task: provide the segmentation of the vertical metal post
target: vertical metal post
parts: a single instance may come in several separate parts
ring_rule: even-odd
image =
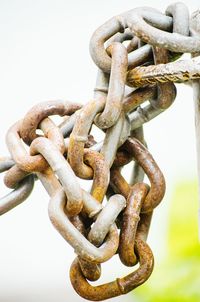
[[[198,179],[199,202],[199,241],[200,239],[200,81],[199,79],[197,80],[193,80],[193,96],[194,100],[195,116],[195,123],[196,141],[197,159]],[[200,10],[196,10],[192,15],[190,21],[190,28],[192,36],[196,36],[196,37],[200,38]],[[193,56],[195,56],[200,55],[200,50],[199,48],[199,53],[194,53]]]

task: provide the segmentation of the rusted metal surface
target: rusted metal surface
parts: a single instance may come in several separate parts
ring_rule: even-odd
[[[91,190],[91,194],[97,201],[102,202],[107,190],[109,183],[110,176],[110,172],[109,167],[104,158],[99,152],[96,152],[91,150],[85,149],[84,154],[84,159],[87,164],[93,169],[94,173],[93,182]]]
[[[107,239],[103,247],[97,248],[84,237],[72,224],[66,215],[64,209],[66,201],[66,197],[63,191],[57,191],[51,199],[49,206],[49,212],[50,218],[52,222],[55,227],[64,238],[73,247],[76,254],[88,261],[95,263],[100,263],[104,262],[114,255],[118,247],[119,239],[116,226],[112,225],[110,228]]]
[[[158,82],[160,83],[169,82],[178,82],[176,83],[192,80],[198,79],[200,76],[200,56],[189,60],[181,60],[173,62],[166,64],[160,64],[156,66],[153,65],[145,67],[137,67],[132,70],[128,72],[127,79],[127,84],[133,87],[138,87],[142,86],[151,85]]]
[[[143,7],[134,9],[112,18],[105,23],[96,30],[93,35],[90,42],[90,52],[93,59],[97,66],[106,72],[110,73],[111,67],[111,59],[105,51],[104,44],[109,38],[119,32],[123,32],[128,27],[135,35],[148,44],[168,49],[172,51],[182,53],[187,52],[191,53],[198,52],[200,45],[200,39],[196,37],[189,37],[179,33],[175,34],[170,33],[174,23],[172,18],[161,13],[157,10],[147,7]],[[183,3],[173,8],[173,15],[177,15],[179,10],[184,11],[184,16],[187,16],[187,9]],[[172,9],[168,9],[168,14],[172,13]],[[187,18],[184,22],[188,22]],[[177,29],[178,25],[174,28]]]
[[[56,101],[49,101],[37,104],[27,113],[22,122],[21,130],[20,131],[20,135],[24,141],[28,144],[29,144],[37,137],[36,130],[42,120],[47,117],[56,114],[61,116],[70,115],[76,111],[77,110],[81,108],[81,104],[73,104],[69,102],[60,100]]]
[[[140,213],[142,205],[148,192],[148,186],[142,183],[136,183],[130,190],[130,192],[127,199],[127,205],[125,210],[124,211],[123,216],[120,236],[119,255],[122,262],[124,264],[127,266],[132,266],[136,264],[137,262],[137,256],[136,256],[134,251],[135,239],[137,228],[138,223],[140,219]]]
[[[152,104],[154,108],[159,109],[166,109],[171,106],[176,96],[176,88],[174,84],[170,82],[171,83],[158,83],[157,86],[157,99],[154,99],[150,100],[151,105]],[[159,48],[155,46],[153,49],[154,56],[154,60],[155,64],[159,64],[162,63],[167,64],[169,60],[169,54],[168,50]]]
[[[70,278],[73,286],[77,293],[84,298],[89,300],[96,301],[100,301],[115,297],[129,292],[145,282],[150,276],[152,272],[154,263],[153,255],[148,245],[143,241],[138,239],[135,243],[135,247],[139,260],[140,264],[139,268],[132,273],[123,278],[117,278],[116,280],[102,285],[94,286],[90,285],[84,276],[77,260],[73,261],[70,271]]]
[[[106,102],[105,107],[102,113],[97,115],[95,119],[95,122],[98,127],[104,129],[110,128],[112,126],[116,123],[119,117],[120,113],[122,109],[122,101],[124,97],[125,84],[127,68],[128,64],[127,59],[127,51],[124,45],[117,42],[113,42],[111,46],[109,46],[108,50],[111,55],[112,59],[112,64],[110,76],[108,93]]]
[[[72,215],[77,215],[82,210],[83,204],[83,198],[81,189],[74,173],[70,166],[63,156],[56,147],[48,138],[37,138],[31,143],[30,150],[30,154],[35,155],[38,153],[42,154],[47,161],[51,167],[53,171],[58,177],[62,185],[67,197],[68,202],[67,203],[67,208],[68,212]]]
[[[83,160],[84,152],[84,146],[87,140],[89,132],[95,117],[97,113],[103,110],[105,103],[105,96],[96,100],[92,101],[85,105],[79,114],[76,120],[74,127],[70,136],[70,141],[68,151],[68,157],[70,164],[75,172],[77,176],[88,179],[93,177],[93,173],[92,169],[85,164]]]
[[[125,142],[124,147],[128,152],[132,154],[133,158],[137,161],[142,168],[149,179],[151,184],[150,190],[145,199],[145,203],[142,206],[142,212],[148,212],[153,210],[161,201],[164,195],[165,191],[165,180],[163,175],[155,161],[147,149],[137,139],[130,138]],[[129,185],[121,174],[119,168],[113,168],[111,171],[111,182],[110,180],[111,185],[116,192],[121,194],[127,198],[129,194],[130,189]]]
[[[84,298],[94,301],[104,300],[127,293],[146,281],[152,273],[154,262],[152,251],[146,242],[149,231],[154,208],[158,206],[164,197],[165,189],[165,180],[162,172],[148,149],[144,134],[143,124],[147,123],[173,105],[176,95],[176,87],[173,82],[193,82],[195,103],[197,148],[199,154],[200,94],[200,11],[193,13],[190,21],[187,7],[179,2],[168,6],[164,14],[154,9],[147,7],[137,8],[112,18],[96,30],[90,41],[90,53],[98,68],[97,76],[93,99],[84,105],[60,100],[40,103],[31,108],[23,119],[15,123],[7,132],[6,140],[10,157],[0,157],[0,172],[5,172],[4,181],[7,187],[15,190],[0,199],[0,214],[4,214],[18,205],[28,197],[32,190],[36,177],[42,183],[50,198],[48,213],[51,221],[57,231],[74,250],[77,256],[72,264],[70,271],[71,283],[78,294]],[[130,275],[102,285],[94,286],[87,281],[97,281],[101,275],[101,264],[117,254],[124,265],[129,266],[140,265]],[[123,176],[123,167],[128,164],[133,166],[130,181]],[[82,188],[78,178],[92,180],[88,191]],[[63,116],[63,121],[57,126],[51,119],[52,115]],[[193,54],[191,59],[178,60],[185,51]],[[94,132],[96,126],[103,134],[103,140],[99,141]],[[149,178],[149,185],[144,182],[145,176]]]
[[[17,123],[12,126],[9,130],[7,134],[6,140],[8,148],[13,158],[18,166],[23,170],[29,172],[40,172],[44,170],[48,167],[48,165],[46,161],[40,154],[33,156],[29,155],[27,152],[19,134],[21,125],[22,125],[22,121],[18,121]],[[48,126],[48,131],[46,131],[47,136],[49,139],[53,139],[54,144],[58,150],[62,153],[64,153],[65,149],[63,136],[62,135],[59,130],[53,123],[50,119],[46,120],[45,120],[41,123],[48,123],[47,128]]]
[[[124,209],[126,205],[126,201],[124,197],[122,195],[116,194],[111,197],[106,205],[99,214],[91,230],[88,235],[88,239],[94,244],[98,246],[103,243],[104,240],[110,228],[116,219],[120,212]]]
[[[4,214],[20,204],[28,198],[28,197],[31,193],[33,189],[34,183],[34,176],[30,175],[17,184],[16,185],[14,190],[6,195],[0,198],[0,215]],[[6,158],[0,158],[0,173],[1,173],[11,168],[14,164],[14,162],[9,158],[4,157]]]
[[[132,173],[130,179],[130,185],[133,185],[143,181],[145,175],[144,171],[137,161],[134,161],[133,167],[132,169]],[[147,145],[144,137],[144,133],[143,126],[140,127],[132,131],[131,132],[131,137],[138,139],[141,143],[147,147]]]

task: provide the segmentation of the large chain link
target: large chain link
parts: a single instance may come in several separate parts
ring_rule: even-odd
[[[154,261],[152,251],[146,242],[154,208],[162,201],[165,191],[165,179],[156,162],[147,148],[143,133],[143,125],[171,106],[176,96],[176,88],[173,82],[193,81],[196,101],[196,118],[198,126],[200,118],[199,110],[200,92],[200,11],[193,13],[190,19],[186,5],[179,2],[169,6],[164,14],[154,9],[147,7],[137,8],[112,18],[96,30],[91,38],[90,47],[91,56],[98,68],[97,78],[93,99],[83,106],[66,101],[50,101],[37,104],[27,113],[23,119],[15,123],[7,132],[6,141],[11,157],[0,157],[0,172],[6,171],[4,181],[7,187],[12,188],[12,192],[0,199],[0,213],[4,214],[25,200],[32,191],[35,179],[39,179],[50,196],[49,215],[51,222],[64,239],[72,246],[77,256],[71,265],[70,274],[71,283],[79,295],[87,299],[95,301],[106,299],[127,293],[146,281],[152,273]],[[125,277],[103,285],[93,286],[87,280],[94,281],[101,277],[101,265],[117,253],[123,265],[134,266],[139,262],[139,267]],[[77,178],[92,179],[92,186],[89,192],[81,188]],[[129,181],[122,175],[122,168],[133,161],[132,175]],[[97,141],[93,135],[93,127],[98,127],[103,133],[104,137],[103,141]],[[60,125],[56,125],[51,118],[52,115],[64,116],[64,120]],[[193,58],[186,60],[178,59],[186,52],[192,54]],[[200,151],[199,130],[197,126],[197,146]],[[41,129],[43,135],[39,136],[35,131]],[[145,174],[149,180],[149,185],[144,182]],[[127,91],[127,85],[131,87]]]

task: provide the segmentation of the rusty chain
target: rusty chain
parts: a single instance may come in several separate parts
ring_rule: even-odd
[[[175,83],[188,81],[194,84],[196,104],[196,120],[199,125],[200,77],[200,10],[194,12],[190,18],[187,6],[179,2],[169,6],[164,14],[150,7],[137,8],[112,18],[95,31],[90,42],[90,52],[93,60],[98,68],[97,78],[93,99],[83,106],[65,101],[50,101],[37,104],[27,113],[23,119],[15,123],[7,132],[6,141],[11,157],[0,157],[0,172],[5,172],[4,183],[14,190],[0,199],[0,213],[3,214],[23,202],[31,193],[36,178],[40,180],[50,197],[48,212],[51,222],[64,239],[72,246],[77,256],[70,267],[70,277],[73,287],[80,296],[93,301],[103,300],[127,293],[146,281],[152,273],[154,262],[152,251],[146,242],[154,209],[163,199],[165,191],[165,178],[149,151],[143,133],[143,125],[171,106],[176,96]],[[139,262],[139,267],[127,276],[106,284],[94,286],[88,282],[98,280],[101,275],[101,264],[111,258],[117,254],[124,265],[133,267]],[[90,192],[80,187],[77,177],[93,180]],[[129,181],[122,176],[122,168],[133,161],[132,175]],[[99,142],[93,136],[94,125],[104,133],[104,140]],[[63,123],[56,125],[51,118],[52,114],[64,117]],[[179,59],[185,53],[192,53],[192,59]],[[197,132],[197,149],[200,150],[199,143],[199,126]],[[149,180],[149,185],[144,182],[145,174]],[[36,132],[39,128],[43,134],[39,136]],[[127,85],[131,87],[127,93]],[[30,147],[28,152],[25,144]]]

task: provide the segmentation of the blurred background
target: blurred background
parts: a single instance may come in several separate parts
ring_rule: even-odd
[[[31,0],[0,0],[0,102],[1,106],[0,117],[1,121],[0,136],[1,156],[8,155],[4,137],[8,128],[38,102],[54,99],[64,99],[85,104],[92,98],[97,69],[89,55],[89,40],[94,30],[111,17],[138,6],[152,6],[164,12],[171,1],[141,0],[130,1],[106,0],[97,1]],[[162,203],[155,211],[149,236],[148,242],[152,249],[155,257],[155,269],[148,282],[128,295],[113,299],[113,301],[164,302],[200,302],[200,248],[198,240],[198,203],[194,116],[192,90],[189,86],[179,84],[176,102],[166,112],[144,126],[145,135],[150,151],[165,175],[167,187],[167,192]],[[1,240],[0,257],[0,302],[55,302],[74,301],[85,301],[75,293],[71,286],[68,274],[70,265],[75,255],[72,249],[56,231],[51,224],[48,217],[47,208],[49,198],[38,181],[31,196],[21,205],[1,217],[0,222],[0,236]],[[103,266],[102,277],[99,283],[110,281],[131,271],[121,265],[116,257]],[[199,0],[184,1],[192,12],[200,7]],[[1,181],[0,191],[1,195],[8,192]]]

